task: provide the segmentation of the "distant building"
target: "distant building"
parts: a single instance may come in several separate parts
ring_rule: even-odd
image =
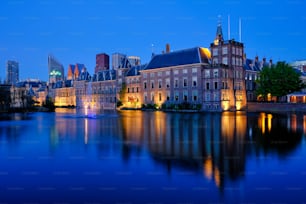
[[[62,64],[57,60],[56,60],[54,56],[50,55],[48,57],[48,66],[49,82],[52,83],[57,83],[55,82],[60,81],[64,80],[64,68]]]
[[[97,54],[96,57],[96,62],[95,73],[100,72],[98,71],[109,70],[109,55],[108,55],[104,53],[100,53],[102,54]]]
[[[6,64],[6,83],[9,84],[16,84],[19,80],[19,63],[17,61],[9,60],[8,60]]]
[[[121,63],[124,58],[126,58],[126,55],[125,54],[117,53],[113,53],[112,56],[112,69],[114,69],[114,70],[120,67]]]
[[[128,59],[132,67],[133,66],[137,66],[141,64],[140,57],[138,56],[128,56]]]
[[[299,60],[297,61],[296,61],[289,63],[289,65],[303,73],[306,73],[306,60]]]
[[[41,106],[45,101],[47,93],[47,88],[46,82],[45,82],[38,80],[27,80],[25,81],[21,81],[12,86],[11,86],[10,90],[11,104],[10,103],[11,108],[26,108],[28,104],[30,99],[35,101],[38,102],[37,105]]]
[[[84,64],[76,63],[75,65],[71,64],[68,66],[67,79],[68,80],[75,80],[79,78],[80,74],[84,68],[85,70],[86,68]]]

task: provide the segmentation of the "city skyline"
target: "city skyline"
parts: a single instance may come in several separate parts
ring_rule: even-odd
[[[69,64],[80,63],[85,64],[91,74],[94,73],[96,53],[105,53],[109,55],[117,52],[134,56],[140,56],[142,63],[148,63],[151,57],[152,51],[158,54],[165,50],[165,45],[169,42],[173,51],[197,46],[208,47],[214,38],[218,21],[218,15],[222,15],[222,26],[225,39],[228,39],[228,15],[230,15],[230,37],[239,40],[239,34],[238,22],[241,18],[242,28],[242,41],[248,58],[253,58],[257,55],[261,58],[265,57],[274,61],[283,60],[288,62],[300,59],[305,59],[306,42],[302,40],[305,34],[306,15],[303,15],[304,1],[258,1],[250,3],[239,1],[221,1],[217,3],[213,1],[157,1],[153,3],[148,1],[111,2],[59,1],[31,1],[31,3],[20,1],[5,1],[1,7],[0,23],[3,31],[0,35],[1,40],[0,55],[0,77],[3,82],[5,78],[5,61],[10,60],[19,60],[20,74],[20,79],[37,78],[47,81],[48,77],[48,65],[47,61],[49,53],[53,54],[64,66],[66,75]]]

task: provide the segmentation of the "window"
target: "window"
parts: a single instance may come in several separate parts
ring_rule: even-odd
[[[186,87],[187,87],[187,79],[185,77],[183,80],[183,86]]]
[[[151,92],[151,101],[154,102],[154,92]]]
[[[218,50],[219,49],[215,48],[213,50],[213,56],[217,56],[218,54]]]
[[[163,94],[159,93],[159,101],[162,101],[162,95]]]
[[[148,88],[147,87],[147,82],[144,82],[144,89]]]
[[[232,47],[232,54],[233,54],[237,53],[235,51],[235,47]]]
[[[198,93],[195,89],[192,93],[192,99],[195,103],[197,101],[198,95]]]
[[[120,70],[118,70],[118,76],[121,76],[122,75],[122,71]]]
[[[197,73],[197,68],[192,68],[192,73]]]
[[[161,88],[162,86],[162,81],[160,79],[158,82],[158,88]]]
[[[139,90],[139,87],[136,87],[136,91],[138,94]]]
[[[210,93],[206,93],[205,98],[206,101],[210,101]]]
[[[178,88],[178,81],[177,77],[174,81],[174,87],[177,88]]]
[[[161,77],[162,76],[162,72],[158,72],[158,76]]]
[[[147,92],[145,92],[144,95],[144,101],[147,102]]]
[[[127,90],[128,94],[130,90],[128,87]]]
[[[218,76],[218,69],[214,69],[214,78],[217,78]]]
[[[183,100],[186,101],[188,100],[188,93],[189,92],[185,91],[183,93]]]
[[[154,89],[154,81],[151,81],[151,88]]]
[[[218,93],[214,93],[214,101],[218,101],[219,100]]]
[[[147,78],[147,73],[143,73],[143,78]]]
[[[175,91],[175,101],[178,101],[179,99],[179,95],[177,91]]]
[[[170,99],[170,92],[168,90],[167,95],[167,101],[171,100]]]
[[[166,78],[166,87],[169,88],[170,86],[170,79],[168,78]]]
[[[224,55],[228,53],[228,48],[229,47],[225,46],[223,47],[222,48],[222,54]]]
[[[222,60],[222,64],[227,65],[228,65],[228,58],[227,57],[223,57]]]
[[[132,93],[134,93],[134,86],[132,89]]]
[[[178,70],[174,70],[174,74],[177,75],[178,74]]]
[[[183,74],[187,74],[188,70],[187,69],[183,69]]]
[[[218,89],[218,82],[214,82],[214,88],[215,90]]]
[[[209,82],[207,82],[206,85],[206,90],[209,90],[210,86]]]
[[[205,78],[210,78],[210,70],[205,70]]]
[[[197,86],[197,77],[193,77],[192,80],[192,86],[195,87]]]
[[[170,75],[170,71],[166,71],[166,74],[167,76]]]
[[[150,73],[150,77],[154,77],[154,73]]]
[[[213,64],[218,64],[218,58],[213,58]]]
[[[232,57],[232,65],[235,65],[235,57]]]

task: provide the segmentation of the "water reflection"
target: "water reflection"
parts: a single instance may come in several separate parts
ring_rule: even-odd
[[[264,152],[275,151],[282,155],[286,155],[292,151],[300,142],[302,137],[301,132],[297,130],[298,116],[294,115],[283,116],[263,113],[259,114],[247,114],[243,112],[225,112],[221,114],[185,114],[154,112],[129,112],[127,111],[122,113],[121,121],[122,125],[122,137],[124,144],[129,146],[133,144],[144,146],[149,152],[155,161],[162,164],[171,172],[171,168],[183,168],[199,172],[203,172],[203,176],[210,180],[214,180],[216,186],[222,188],[226,179],[234,180],[241,178],[244,174],[247,153],[255,147],[257,153]],[[286,127],[286,119],[290,121],[290,127]]]

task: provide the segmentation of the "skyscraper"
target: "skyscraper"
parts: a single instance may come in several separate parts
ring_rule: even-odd
[[[64,80],[64,68],[62,64],[57,60],[56,60],[54,56],[50,55],[48,57],[48,65],[49,81],[50,83],[54,83],[58,81]]]
[[[125,54],[117,53],[113,53],[112,56],[112,69],[116,69],[120,67],[121,64],[123,59],[127,57],[126,56]]]
[[[19,80],[19,63],[17,61],[9,60],[8,60],[6,64],[6,83],[9,84],[16,84]]]
[[[97,54],[96,57],[96,62],[95,73],[100,72],[98,71],[109,70],[109,55],[108,55],[105,53],[100,53],[102,54]]]

